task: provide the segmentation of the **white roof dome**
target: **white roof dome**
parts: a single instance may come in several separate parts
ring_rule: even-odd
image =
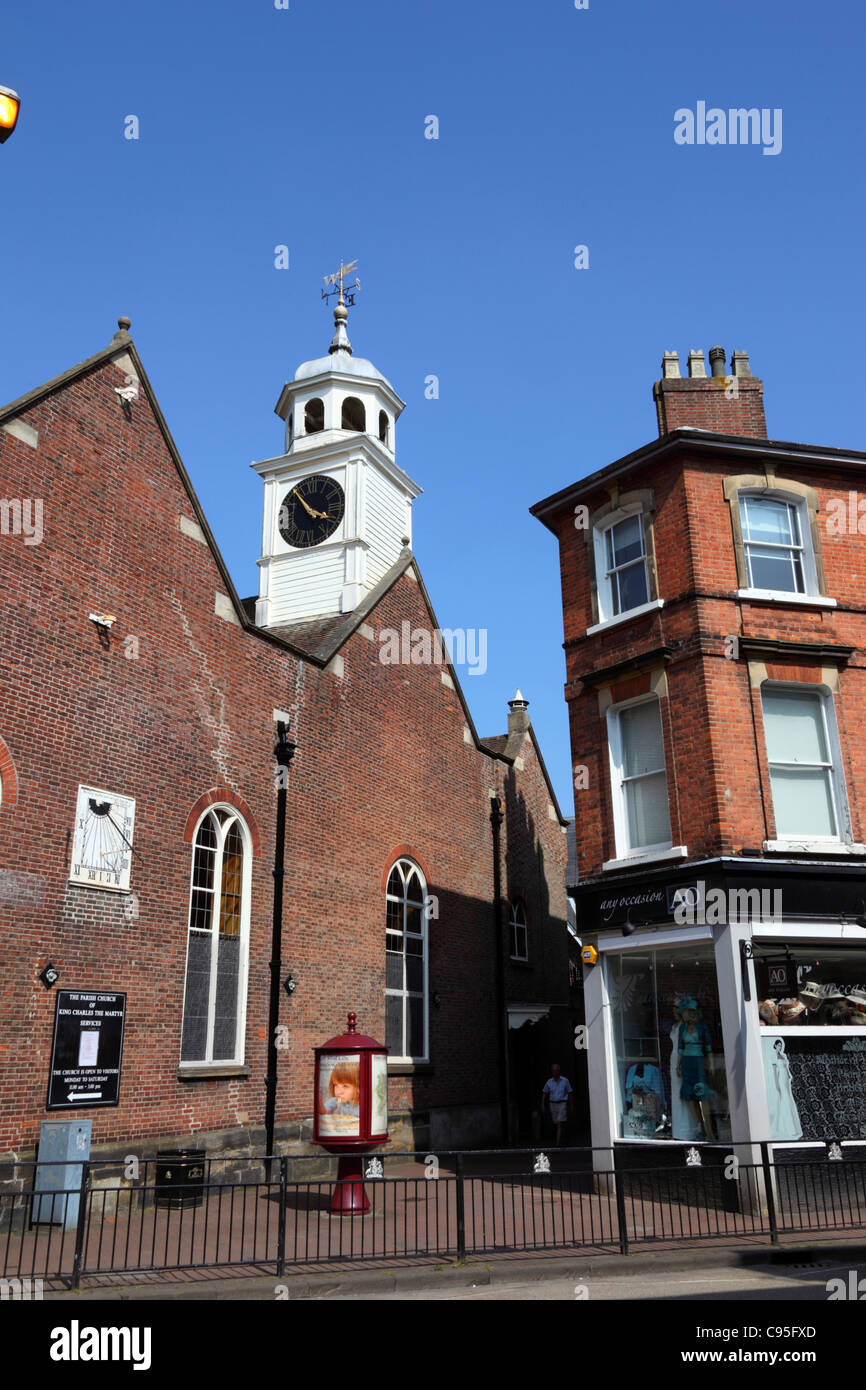
[[[384,376],[368,359],[355,357],[349,351],[342,350],[302,363],[295,372],[294,381],[299,381],[317,376],[329,372],[337,372],[342,374],[368,378],[390,384]]]

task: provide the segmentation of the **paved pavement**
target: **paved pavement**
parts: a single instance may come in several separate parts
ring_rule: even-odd
[[[741,1247],[765,1248],[770,1240],[769,1214],[758,1199],[750,1172],[741,1165],[739,1183],[725,1185],[720,1171],[712,1166],[622,1173],[620,1203],[607,1175],[574,1166],[588,1157],[554,1151],[549,1155],[550,1171],[535,1171],[532,1153],[469,1156],[463,1182],[443,1163],[431,1173],[429,1164],[389,1157],[387,1175],[365,1183],[371,1210],[354,1220],[331,1215],[332,1180],[290,1182],[281,1214],[278,1183],[244,1179],[211,1183],[196,1207],[155,1207],[153,1185],[95,1181],[88,1198],[80,1267],[85,1277],[118,1282],[131,1270],[136,1283],[171,1279],[171,1270],[207,1271],[207,1279],[242,1265],[263,1270],[275,1267],[281,1242],[288,1269],[307,1272],[351,1261],[353,1271],[363,1264],[435,1264],[457,1259],[461,1216],[467,1259],[498,1261],[510,1250],[534,1257],[546,1252],[596,1257],[618,1253],[621,1220],[635,1250],[655,1247],[707,1249],[737,1241]],[[798,1168],[793,1178],[779,1169],[776,1205],[782,1241],[826,1240],[831,1231],[863,1230],[866,1193],[861,1165],[824,1165],[821,1172]],[[2,1271],[15,1274],[72,1277],[76,1242],[74,1229],[40,1224],[9,1229],[2,1240]]]
[[[45,1300],[103,1301],[112,1300],[274,1301],[347,1300],[517,1300],[576,1299],[576,1286],[585,1286],[590,1300],[634,1299],[786,1299],[827,1301],[826,1284],[831,1277],[847,1277],[849,1270],[866,1271],[866,1246],[859,1242],[834,1241],[818,1245],[785,1246],[780,1248],[704,1247],[621,1256],[576,1254],[502,1259],[458,1265],[410,1264],[374,1269],[357,1268],[276,1275],[226,1272],[222,1278],[188,1272],[87,1281],[79,1293],[45,1288]]]
[[[847,1282],[850,1269],[855,1269],[862,1278],[866,1265],[849,1264],[815,1270],[782,1274],[772,1268],[748,1269],[710,1274],[673,1276],[668,1271],[588,1277],[580,1282],[564,1278],[509,1281],[451,1289],[402,1290],[380,1293],[356,1292],[315,1295],[330,1301],[582,1301],[599,1302],[616,1300],[741,1301],[828,1302],[827,1280],[838,1276]]]

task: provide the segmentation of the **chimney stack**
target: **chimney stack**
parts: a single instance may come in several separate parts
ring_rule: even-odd
[[[528,701],[523,697],[519,687],[515,696],[509,703],[508,730],[509,738],[515,734],[525,734],[530,727],[530,719],[528,715]]]
[[[688,377],[681,377],[677,351],[665,350],[662,362],[662,378],[654,383],[653,394],[656,405],[659,436],[683,428],[754,438],[768,438],[763,405],[763,382],[751,375],[748,355],[742,350],[733,351],[729,376],[726,372],[725,351],[721,346],[712,346],[708,353],[711,373],[708,377],[703,350],[692,349],[688,355]]]

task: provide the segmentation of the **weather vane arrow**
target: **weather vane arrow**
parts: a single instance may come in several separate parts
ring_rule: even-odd
[[[327,302],[334,294],[338,295],[338,305],[354,305],[355,294],[361,290],[361,283],[359,278],[355,277],[354,284],[351,288],[344,286],[344,277],[348,276],[357,270],[358,263],[355,259],[347,265],[343,263],[341,258],[339,270],[324,277],[324,284],[332,287],[321,292],[322,298]]]

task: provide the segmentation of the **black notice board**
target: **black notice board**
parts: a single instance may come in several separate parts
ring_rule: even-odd
[[[48,1110],[118,1105],[126,1002],[126,994],[109,991],[57,990],[55,1024],[47,1103]]]
[[[792,1092],[799,1114],[804,1138],[817,1140],[848,1139],[866,1139],[866,1028],[863,1037],[824,1038],[812,1036],[799,1038],[785,1034],[785,1047],[790,1063]]]

